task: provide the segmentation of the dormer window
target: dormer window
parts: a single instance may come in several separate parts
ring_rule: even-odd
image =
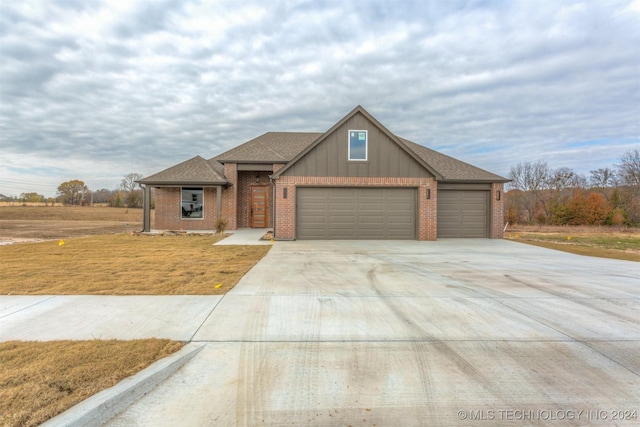
[[[349,130],[348,149],[348,161],[367,161],[368,147],[368,132],[365,130]]]

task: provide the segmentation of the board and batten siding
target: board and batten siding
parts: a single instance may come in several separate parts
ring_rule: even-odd
[[[328,177],[336,176],[353,177],[403,177],[418,178],[433,177],[430,173],[400,146],[392,140],[379,128],[361,114],[356,114],[290,167],[283,175],[290,176],[305,176]],[[348,134],[349,130],[368,130],[368,153],[366,161],[348,161]]]

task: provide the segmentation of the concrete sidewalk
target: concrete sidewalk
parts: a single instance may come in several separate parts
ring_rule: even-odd
[[[165,338],[181,341],[190,341],[223,296],[0,296],[0,341],[17,340],[31,341],[113,339]]]
[[[267,240],[261,240],[261,239],[269,229],[243,228],[244,229],[231,230],[227,232],[232,234],[229,236],[213,245],[272,245],[271,241]]]

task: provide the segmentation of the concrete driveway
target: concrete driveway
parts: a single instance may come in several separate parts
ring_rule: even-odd
[[[193,334],[193,341],[203,342],[204,349],[162,384],[107,424],[111,426],[152,425],[346,425],[361,426],[575,424],[635,424],[640,408],[640,267],[638,263],[583,257],[500,240],[455,240],[432,242],[280,242],[218,304]]]

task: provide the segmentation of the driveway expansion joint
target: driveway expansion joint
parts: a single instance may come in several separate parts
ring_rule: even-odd
[[[60,297],[56,295],[54,295],[47,298],[46,298],[35,303],[20,308],[16,310],[0,316],[0,319],[4,318],[31,308],[47,302],[58,297]]]

